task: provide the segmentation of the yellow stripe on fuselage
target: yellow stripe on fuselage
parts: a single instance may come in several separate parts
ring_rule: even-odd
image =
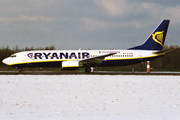
[[[72,59],[66,59],[68,60],[49,60],[35,61],[28,61],[17,63],[9,64],[12,65],[25,64],[33,63],[37,63],[50,62],[56,62],[69,61],[71,60],[72,62]],[[80,60],[78,59],[73,59],[74,60]]]
[[[36,63],[51,62],[56,62],[71,61],[77,61],[81,59],[64,59],[62,60],[49,60],[35,61],[28,61],[17,63],[9,64],[10,66],[14,65],[25,64]],[[164,55],[166,53],[162,53],[160,54],[156,54],[151,56],[139,57],[131,57],[127,58],[129,57],[114,58],[105,58],[104,60],[108,61],[109,60],[128,60],[139,59],[150,58]]]
[[[63,66],[63,68],[72,67],[80,67],[78,65],[76,66]]]
[[[150,58],[164,55],[166,53],[161,53],[163,54],[158,54],[150,56],[140,57],[131,57],[127,58],[129,57],[116,58],[107,58],[104,60],[126,60],[139,59]]]

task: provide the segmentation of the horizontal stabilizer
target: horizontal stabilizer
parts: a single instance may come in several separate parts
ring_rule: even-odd
[[[153,52],[153,54],[160,54],[170,52],[178,48],[171,48],[169,49],[163,50],[161,51]]]

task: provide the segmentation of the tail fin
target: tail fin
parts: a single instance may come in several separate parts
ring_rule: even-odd
[[[130,50],[162,50],[163,48],[164,43],[165,41],[166,35],[168,28],[170,20],[163,20],[160,24],[152,33],[142,45],[127,49]]]

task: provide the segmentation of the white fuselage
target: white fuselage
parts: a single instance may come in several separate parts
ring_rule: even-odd
[[[51,65],[53,66],[51,67],[56,67],[56,63],[58,68],[61,64],[64,61],[76,61],[85,60],[91,58],[96,58],[96,57],[112,53],[116,53],[116,54],[108,56],[104,58],[104,62],[103,64],[99,63],[92,66],[114,66],[116,65],[111,62],[116,61],[117,66],[122,66],[124,62],[125,64],[126,62],[128,63],[123,65],[138,63],[136,62],[141,62],[150,59],[155,58],[162,55],[163,54],[154,54],[155,51],[145,50],[40,50],[36,51],[29,51],[19,52],[14,54],[7,58],[3,60],[3,64],[4,63],[11,66],[28,67],[32,66],[33,67],[39,67],[41,66],[46,67],[46,63],[48,68],[50,64],[47,63],[55,63]],[[122,61],[122,65],[121,63]]]

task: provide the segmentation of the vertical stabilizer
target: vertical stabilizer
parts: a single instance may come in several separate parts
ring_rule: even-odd
[[[170,20],[163,20],[158,26],[147,39],[142,45],[127,49],[130,50],[162,50],[163,48],[166,36],[166,35],[168,28]]]

